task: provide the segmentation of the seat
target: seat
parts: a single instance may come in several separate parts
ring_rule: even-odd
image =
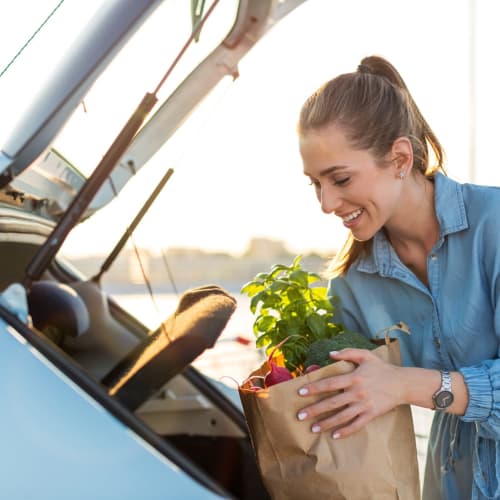
[[[199,356],[204,350],[213,346],[225,327],[237,306],[236,299],[218,285],[208,285],[188,290],[182,294],[175,312],[122,360],[102,379],[102,383],[109,389],[109,394],[119,400],[132,411],[136,409],[162,388],[166,382],[179,373]]]

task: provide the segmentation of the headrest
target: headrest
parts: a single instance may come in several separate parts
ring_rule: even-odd
[[[52,281],[44,280],[33,283],[27,295],[29,313],[32,319],[33,325],[39,330],[50,338],[56,343],[60,343],[65,336],[76,337],[83,334],[88,329],[90,324],[88,311],[83,301],[75,291],[67,285]]]
[[[134,409],[156,392],[169,380],[179,373],[200,355],[204,350],[213,346],[236,308],[237,300],[219,286],[212,285],[187,290],[181,297],[175,311],[158,329],[153,332],[107,375],[102,381],[110,390],[110,394],[117,397],[130,408]]]

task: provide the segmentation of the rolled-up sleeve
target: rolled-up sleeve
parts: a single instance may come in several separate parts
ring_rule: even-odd
[[[478,425],[478,431],[481,436],[492,439],[500,439],[500,359],[488,360],[480,364],[474,366],[461,368],[459,371],[463,375],[469,394],[469,403],[466,412],[461,418],[464,421],[471,422],[475,421]]]
[[[487,438],[500,440],[500,270],[500,259],[497,255],[493,272],[495,277],[492,281],[491,299],[494,305],[494,321],[496,337],[499,339],[498,358],[493,360],[486,360],[474,366],[464,367],[459,370],[463,377],[468,389],[469,401],[466,412],[460,419],[469,422],[477,421],[479,436]]]

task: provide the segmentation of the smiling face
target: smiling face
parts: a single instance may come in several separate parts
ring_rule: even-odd
[[[350,229],[355,239],[365,241],[371,238],[383,227],[389,225],[397,214],[403,199],[402,195],[404,182],[398,177],[400,172],[408,174],[408,160],[397,161],[393,158],[404,158],[406,143],[404,139],[400,144],[397,140],[382,165],[369,151],[356,149],[351,146],[342,130],[333,124],[319,130],[310,130],[300,138],[300,150],[304,167],[304,174],[310,178],[315,190],[323,212],[342,218],[344,226]]]

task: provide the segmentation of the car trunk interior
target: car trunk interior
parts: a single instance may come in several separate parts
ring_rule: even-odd
[[[220,390],[220,383],[206,377],[190,366],[191,359],[170,369],[161,370],[161,360],[155,359],[160,369],[135,381],[134,390],[139,392],[141,396],[133,398],[133,404],[126,398],[121,399],[113,394],[107,375],[116,371],[142,344],[146,344],[154,334],[102,292],[98,284],[79,275],[62,260],[55,260],[40,280],[67,285],[73,290],[88,311],[88,328],[83,332],[64,330],[61,335],[43,334],[53,332],[47,325],[46,317],[42,330],[35,329],[40,347],[46,349],[56,363],[79,371],[88,388],[108,394],[100,402],[106,406],[111,400],[115,416],[130,421],[137,420],[137,429],[148,428],[141,437],[148,439],[148,432],[161,439],[167,450],[172,448],[186,459],[179,465],[192,475],[195,470],[208,477],[234,498],[268,498],[261,482],[243,415],[237,403]],[[2,291],[12,283],[23,282],[26,268],[39,246],[50,232],[50,226],[20,214],[18,219],[0,228],[0,257],[3,263],[0,279]],[[201,323],[196,323],[199,328],[198,334],[211,325],[211,318],[204,318]],[[55,316],[51,327],[59,328],[61,319]],[[40,300],[49,302],[58,298],[49,294]],[[31,302],[30,312],[36,311]],[[219,321],[218,330],[225,325]]]

